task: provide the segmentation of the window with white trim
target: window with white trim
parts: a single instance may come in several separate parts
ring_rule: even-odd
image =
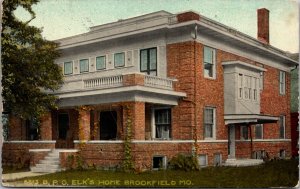
[[[278,118],[280,118],[279,121],[279,137],[280,139],[284,139],[285,137],[285,117],[286,116],[282,115]]]
[[[287,152],[283,149],[281,149],[279,153],[279,158],[281,159],[285,159],[286,153]]]
[[[251,77],[249,76],[244,75],[244,99],[251,99]]]
[[[263,139],[263,124],[256,124],[255,127],[255,139]]]
[[[238,77],[238,98],[242,99],[243,97],[243,74],[239,74]]]
[[[207,155],[205,154],[200,154],[198,157],[198,162],[200,167],[206,167],[207,165],[207,160],[208,162],[207,157]]]
[[[212,107],[205,107],[204,112],[204,138],[206,139],[210,139],[215,138],[216,122],[216,108]]]
[[[165,109],[156,109],[155,112],[155,138],[160,139],[170,139],[171,137],[171,109],[169,108]]]
[[[152,168],[153,170],[166,169],[167,167],[167,160],[166,156],[153,156],[152,163]]]
[[[157,48],[155,47],[156,48],[152,48],[144,49],[140,50],[140,71],[149,75],[157,76]]]
[[[285,85],[286,87],[285,78],[285,72],[283,71],[279,71],[279,86],[280,94],[283,95],[285,94]]]
[[[260,90],[263,90],[264,84],[264,72],[260,72],[259,86]]]
[[[214,156],[214,166],[221,166],[222,164],[222,154],[220,153],[215,153]]]
[[[124,67],[125,65],[125,53],[123,52],[119,53],[115,53],[114,56],[114,66],[117,67]]]
[[[80,60],[80,73],[89,72],[89,60],[87,59],[84,59]]]
[[[215,72],[216,66],[216,53],[215,49],[205,46],[204,47],[204,77],[209,78],[215,78],[216,74],[216,70]]]
[[[96,57],[96,68],[97,70],[101,70],[106,68],[106,57],[104,56],[100,56]]]
[[[69,75],[73,73],[73,65],[72,61],[68,61],[70,62],[64,62],[64,75]]]
[[[248,138],[248,127],[246,126],[240,126],[240,139],[243,140],[247,140]]]

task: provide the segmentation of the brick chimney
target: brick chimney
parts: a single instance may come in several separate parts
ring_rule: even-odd
[[[189,12],[185,12],[183,13],[177,14],[177,18],[178,22],[184,22],[194,20],[198,20],[199,22],[200,18],[200,15],[191,11],[187,11]]]
[[[257,10],[257,36],[258,40],[264,43],[269,44],[269,10],[265,8],[262,8]]]

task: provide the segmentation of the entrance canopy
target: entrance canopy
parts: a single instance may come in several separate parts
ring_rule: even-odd
[[[257,114],[227,114],[225,115],[224,116],[225,123],[226,125],[231,124],[238,124],[236,123],[243,124],[255,124],[272,123],[276,123],[279,119],[279,117],[269,115]]]

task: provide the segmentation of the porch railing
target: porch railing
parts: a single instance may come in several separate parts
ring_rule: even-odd
[[[122,75],[118,75],[116,76],[104,77],[100,78],[85,80],[84,83],[84,88],[90,88],[99,87],[106,88],[116,86],[122,86],[123,82],[123,77]]]
[[[145,86],[156,87],[158,88],[173,89],[173,80],[165,78],[161,78],[154,76],[145,75],[145,79],[144,82]]]

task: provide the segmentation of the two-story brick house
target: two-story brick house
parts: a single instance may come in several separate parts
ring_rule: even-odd
[[[241,159],[260,158],[268,153],[270,157],[291,155],[290,135],[290,70],[298,64],[280,50],[269,45],[269,11],[265,9],[258,9],[258,40],[191,11],[175,14],[162,11],[93,27],[86,33],[58,40],[63,55],[55,62],[62,67],[64,75],[64,84],[60,90],[54,92],[58,97],[59,110],[52,110],[42,118],[40,129],[40,140],[30,142],[30,125],[11,115],[9,141],[4,143],[4,154],[18,153],[21,149],[24,153],[41,154],[32,158],[42,159],[52,149],[67,149],[60,152],[60,160],[66,157],[67,152],[79,152],[88,164],[100,166],[113,166],[120,165],[124,158],[124,141],[127,131],[127,126],[131,125],[132,137],[131,146],[133,160],[137,169],[146,169],[157,168],[162,161],[164,167],[173,156],[180,153],[197,155],[201,166],[221,164],[228,160]],[[85,144],[82,148],[81,143]]]

